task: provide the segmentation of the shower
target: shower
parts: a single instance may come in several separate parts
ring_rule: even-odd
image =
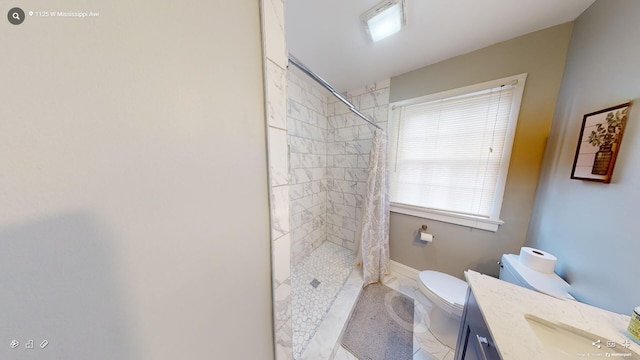
[[[289,204],[291,235],[292,336],[294,359],[303,358],[305,349],[313,342],[314,336],[355,265],[356,240],[359,235],[362,206],[366,192],[370,149],[375,128],[386,128],[389,93],[389,81],[383,81],[340,94],[291,55],[287,75],[287,134],[289,146],[289,179],[290,183]]]

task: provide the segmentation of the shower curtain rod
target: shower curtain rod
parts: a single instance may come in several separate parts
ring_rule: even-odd
[[[370,124],[379,129],[382,130],[382,128],[371,120],[357,109],[355,107],[350,101],[345,98],[335,90],[332,86],[319,76],[307,67],[291,54],[289,52],[288,57],[289,63],[293,64],[313,79],[324,87],[342,102],[355,114]]]

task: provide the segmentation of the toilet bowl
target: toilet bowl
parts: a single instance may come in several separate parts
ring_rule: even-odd
[[[429,329],[440,342],[453,349],[455,349],[468,286],[464,281],[444,273],[433,271],[423,271],[419,273],[418,281],[419,287],[425,296],[430,300],[433,305],[429,313],[430,324]]]

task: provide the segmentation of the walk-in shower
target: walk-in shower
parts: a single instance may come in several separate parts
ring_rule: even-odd
[[[389,81],[384,81],[340,94],[291,55],[287,76],[287,128],[289,147],[290,211],[292,275],[292,335],[294,359],[304,358],[304,351],[311,342],[324,317],[355,265],[355,248],[360,225],[363,197],[366,191],[369,156],[375,127],[386,128],[389,92]]]

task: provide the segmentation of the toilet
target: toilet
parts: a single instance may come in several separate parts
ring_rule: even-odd
[[[570,285],[559,276],[553,272],[545,273],[537,271],[528,267],[521,262],[518,255],[514,254],[504,254],[501,259],[500,266],[499,278],[504,281],[558,298],[563,299],[575,300],[575,298],[569,294],[570,289]]]
[[[429,317],[430,321],[429,328],[431,332],[439,341],[452,349],[455,349],[459,329],[468,287],[465,281],[459,279],[447,274],[435,271],[423,271],[419,273],[418,281],[419,287],[423,293],[433,305],[429,313]]]
[[[420,289],[433,305],[429,314],[430,323],[428,328],[439,341],[452,349],[455,349],[468,287],[465,281],[437,271],[423,271],[419,273],[418,282]],[[501,259],[499,276],[501,280],[561,299],[576,300],[569,293],[570,285],[556,274],[552,272],[546,273],[534,270],[521,263],[519,255],[511,254],[504,254]]]

